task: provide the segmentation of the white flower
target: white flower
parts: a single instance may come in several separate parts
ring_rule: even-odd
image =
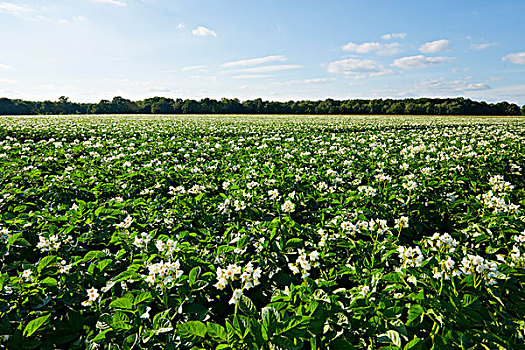
[[[290,213],[295,211],[295,205],[289,200],[288,200],[284,202],[284,203],[281,207],[281,209],[283,212]]]
[[[28,269],[22,272],[21,277],[27,282],[32,280],[31,274],[32,276],[32,271]]]
[[[368,285],[364,285],[361,289],[359,293],[362,296],[366,296],[370,291],[370,287]]]
[[[99,297],[100,296],[97,289],[95,288],[91,288],[87,290],[88,300],[88,301],[92,302],[96,301]]]
[[[142,319],[149,319],[150,317],[149,311],[151,310],[151,307],[148,306],[146,309],[146,311],[139,317]]]
[[[243,294],[242,290],[240,289],[235,289],[233,292],[232,298],[230,299],[229,304],[236,304],[238,303],[240,298]]]

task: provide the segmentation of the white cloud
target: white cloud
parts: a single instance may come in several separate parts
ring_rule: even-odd
[[[381,39],[385,40],[398,39],[403,39],[405,38],[407,34],[405,33],[389,33],[391,34],[386,34],[381,36]]]
[[[471,47],[472,49],[477,50],[483,50],[493,46],[499,45],[496,43],[481,43],[479,44],[472,44]]]
[[[283,86],[300,85],[308,85],[308,84],[312,85],[319,84],[323,84],[335,81],[337,79],[333,78],[312,78],[310,79],[298,80],[294,80],[282,82],[275,82],[271,84],[274,85]]]
[[[231,77],[234,79],[259,79],[275,77],[275,75],[259,74],[248,74],[244,75],[238,75]]]
[[[14,84],[18,82],[15,80],[3,78],[0,78],[0,84]]]
[[[302,68],[302,67],[303,66],[290,64],[291,65],[275,65],[247,68],[235,70],[236,72],[255,73],[260,73],[273,72],[285,70],[289,70],[293,69]]]
[[[464,89],[465,91],[469,91],[486,90],[491,89],[491,88],[488,84],[484,83],[469,83],[471,84],[467,84],[467,85]]]
[[[314,78],[312,79],[306,79],[302,81],[302,83],[309,84],[315,84],[331,82],[337,80],[334,78]]]
[[[192,34],[195,36],[211,36],[215,37],[217,36],[216,32],[203,26],[198,26],[197,28],[192,30]]]
[[[43,16],[39,15],[35,9],[27,6],[6,2],[0,2],[0,13],[4,13],[12,15],[28,20],[42,20],[47,19]]]
[[[182,71],[199,71],[201,72],[207,70],[208,66],[204,65],[193,65],[195,66],[190,66],[184,67],[183,66]]]
[[[60,25],[71,25],[82,26],[86,26],[91,24],[91,22],[87,17],[79,15],[75,15],[77,16],[74,16],[69,19],[61,18],[55,21]]]
[[[490,90],[491,88],[488,84],[480,82],[481,83],[471,83],[466,80],[468,79],[461,79],[452,81],[448,81],[443,78],[428,80],[424,80],[419,82],[415,84],[413,93],[428,94],[433,95],[437,94],[443,96],[449,96],[461,94],[469,91],[473,91]]]
[[[12,68],[11,66],[4,64],[0,64],[0,69],[2,69],[7,70]]]
[[[520,52],[518,53],[513,53],[506,56],[502,58],[502,61],[508,61],[514,64],[525,65],[525,52]]]
[[[383,44],[375,42],[364,43],[362,44],[358,44],[350,42],[345,45],[341,47],[345,51],[355,52],[363,54],[368,53],[375,53],[381,55],[393,55],[401,52],[400,45],[399,43],[395,43]]]
[[[426,57],[422,55],[418,55],[416,56],[411,56],[395,59],[391,65],[392,67],[396,67],[405,69],[409,69],[424,68],[435,65],[448,62],[455,58],[449,57]]]
[[[348,75],[357,75],[357,76],[369,74],[370,76],[375,75],[383,75],[391,73],[391,71],[386,69],[382,64],[376,61],[368,59],[358,59],[350,58],[329,63],[327,70],[331,73],[336,73]]]
[[[371,77],[380,76],[390,75],[393,74],[393,70],[391,69],[384,69],[383,71],[370,73],[370,75]]]
[[[234,61],[225,63],[220,66],[223,68],[230,68],[241,67],[252,66],[273,62],[279,62],[286,61],[286,57],[284,56],[272,55],[273,56],[269,56],[263,57],[250,59]]]
[[[449,40],[441,39],[443,40],[439,40],[425,43],[418,50],[424,53],[436,53],[442,51],[451,47],[451,44]]]
[[[179,23],[177,26],[177,29],[184,29],[185,27],[185,23],[181,22],[183,23]]]
[[[34,9],[33,9],[29,7],[19,5],[11,3],[4,2],[0,2],[0,13],[7,13],[15,15],[20,15],[34,12]]]
[[[127,6],[127,3],[123,1],[119,0],[90,0],[91,2],[105,4],[111,5],[119,7],[123,7]]]

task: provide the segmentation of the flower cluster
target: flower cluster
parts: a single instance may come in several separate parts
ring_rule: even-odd
[[[167,256],[172,256],[173,254],[176,250],[177,246],[177,242],[171,239],[169,239],[165,242],[161,240],[156,240],[155,245],[159,253],[163,253]]]
[[[147,233],[143,232],[139,235],[138,234],[134,237],[134,241],[133,243],[137,248],[142,249],[146,249],[148,244],[151,240],[151,236]]]
[[[260,280],[262,271],[260,267],[254,269],[252,262],[248,262],[243,269],[235,264],[230,264],[225,270],[218,266],[216,275],[217,279],[217,283],[213,285],[218,289],[221,290],[225,288],[230,284],[232,284],[235,280],[240,280],[241,284],[241,288],[234,289],[233,295],[229,302],[230,304],[234,304],[238,303],[239,299],[243,295],[243,291],[254,287],[260,284]]]
[[[158,263],[152,264],[148,266],[148,275],[144,276],[146,282],[150,285],[154,285],[158,288],[165,286],[169,287],[174,282],[174,278],[176,279],[180,277],[184,272],[180,269],[180,264],[178,260],[174,262],[166,262],[162,261]]]
[[[443,277],[447,280],[448,280],[452,277],[456,277],[461,275],[462,272],[456,268],[455,267],[456,264],[454,260],[449,256],[447,256],[446,260],[443,260],[439,262],[439,267],[434,267],[433,270],[433,277],[436,279],[440,279]]]
[[[514,204],[509,202],[505,199],[510,193],[514,188],[514,186],[508,182],[504,181],[503,176],[499,175],[494,175],[489,180],[489,184],[491,185],[492,189],[487,192],[478,196],[478,198],[488,209],[492,209],[495,214],[503,212],[513,212],[517,211],[520,207],[520,205]]]
[[[409,227],[409,218],[405,216],[401,216],[400,218],[396,219],[395,220],[394,225],[395,223],[394,228],[396,228],[400,229]]]
[[[491,185],[493,191],[497,193],[502,194],[510,193],[514,188],[514,186],[509,182],[504,181],[504,177],[501,175],[496,175],[489,178],[489,185]]]
[[[468,275],[475,273],[480,276],[484,279],[486,285],[492,285],[497,284],[496,278],[502,274],[498,271],[498,267],[496,263],[488,260],[478,255],[467,254],[462,260],[460,269],[463,274]]]
[[[286,213],[290,213],[295,211],[295,205],[289,200],[287,200],[282,204],[281,209],[282,211]]]
[[[313,266],[314,268],[319,266],[319,254],[316,250],[308,254],[303,249],[299,249],[297,258],[295,263],[289,263],[288,265],[292,272],[295,274],[301,273],[303,275],[300,277],[305,278],[311,274],[309,272]]]
[[[422,265],[424,258],[421,251],[419,246],[414,247],[416,248],[400,246],[397,248],[399,255],[398,255],[401,264],[403,268],[410,267],[419,267]]]
[[[452,253],[454,252],[458,243],[456,239],[452,238],[449,233],[440,234],[435,232],[434,235],[427,239],[425,243],[429,248],[430,250],[435,251],[443,252]]]
[[[133,223],[133,219],[132,217],[128,215],[121,223],[115,225],[119,228],[128,229],[131,225]]]
[[[358,192],[368,197],[372,197],[377,195],[377,190],[369,186],[359,186],[358,188]]]
[[[507,212],[518,210],[520,206],[512,203],[507,203],[504,198],[498,196],[494,194],[492,190],[491,190],[486,193],[479,196],[478,197],[483,203],[487,208],[492,209],[494,213]]]
[[[56,251],[56,250],[60,249],[61,245],[63,244],[67,244],[71,242],[73,238],[70,236],[66,237],[66,239],[61,240],[59,236],[57,235],[50,235],[49,237],[45,237],[40,235],[39,237],[39,241],[37,244],[37,248],[44,252]]]

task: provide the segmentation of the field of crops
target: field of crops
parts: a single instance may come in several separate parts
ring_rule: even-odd
[[[45,116],[0,118],[0,349],[291,349],[523,349],[525,325],[525,179],[525,119],[411,117],[165,116],[43,117]]]

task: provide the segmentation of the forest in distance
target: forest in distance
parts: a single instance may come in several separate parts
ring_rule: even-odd
[[[281,102],[258,99],[242,101],[238,99],[223,98],[219,100],[205,98],[200,100],[188,99],[157,97],[134,101],[118,96],[110,100],[102,100],[97,103],[82,103],[72,102],[68,97],[62,96],[56,101],[29,101],[17,99],[0,98],[0,115],[48,115],[71,114],[294,114],[323,115],[374,115],[378,114],[395,115],[455,115],[514,116],[525,115],[525,105],[521,107],[513,103],[506,102],[490,103],[462,98],[444,98],[369,99],[337,100],[329,99],[314,101],[308,100]]]

